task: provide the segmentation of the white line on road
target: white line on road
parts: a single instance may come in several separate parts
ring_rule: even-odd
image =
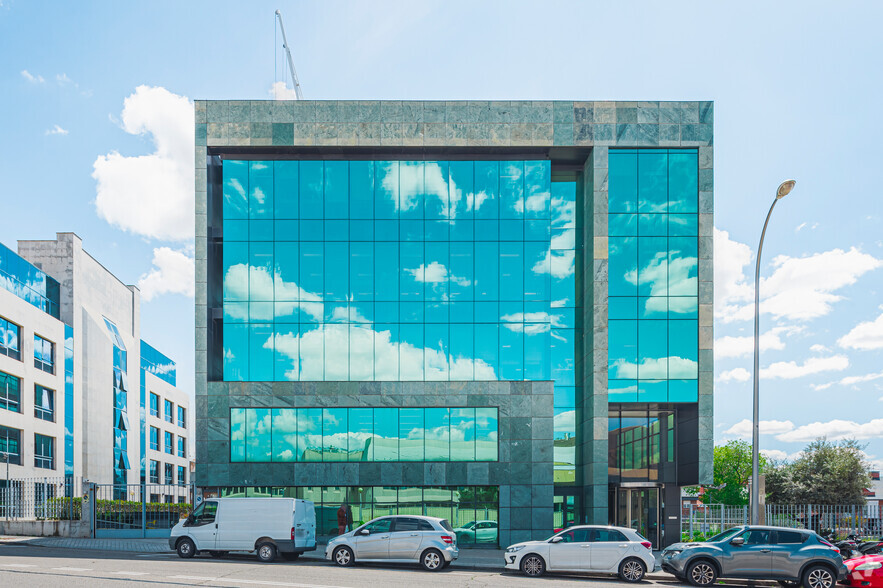
[[[206,577],[196,576],[176,575],[167,577],[171,579],[178,579],[196,581],[209,581],[238,584],[268,586],[275,586],[287,588],[345,588],[338,586],[292,583],[256,580],[250,580],[226,577]]]
[[[56,567],[51,569],[54,569],[52,570],[65,571],[92,571],[92,569],[90,568],[68,567]]]
[[[0,564],[6,567],[38,567],[34,564],[27,564],[15,563],[11,563],[9,564]]]
[[[149,572],[127,571],[114,571],[110,573],[122,575],[136,576],[149,575]]]
[[[194,580],[203,581],[211,581],[218,580],[218,578],[214,577],[191,576],[183,575],[177,575],[173,576],[169,576],[169,578],[174,579]]]

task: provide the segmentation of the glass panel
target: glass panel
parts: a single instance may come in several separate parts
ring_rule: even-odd
[[[424,413],[423,409],[399,409],[399,456],[401,461],[424,461],[424,441],[425,437],[424,420]]]
[[[450,461],[450,411],[446,408],[426,408],[425,413],[425,461]]]
[[[282,409],[272,409],[271,413],[272,421],[272,460],[278,462],[292,462],[297,460],[297,409],[289,408]]]
[[[246,461],[253,462],[267,462],[271,460],[271,409],[253,409],[246,411],[246,422],[245,426],[246,434]]]

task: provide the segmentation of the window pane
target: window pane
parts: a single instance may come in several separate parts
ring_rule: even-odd
[[[246,461],[253,462],[269,462],[271,457],[271,413],[270,409],[253,409],[246,411]]]
[[[476,432],[475,408],[458,408],[450,410],[450,461],[475,461]]]
[[[278,462],[291,462],[296,461],[297,455],[297,409],[289,408],[272,409],[272,460]]]
[[[476,408],[476,461],[497,461],[498,428],[497,408]]]
[[[424,440],[425,436],[424,425],[424,409],[399,409],[399,449],[401,461],[424,461]]]
[[[450,411],[446,408],[427,408],[425,411],[425,461],[450,461]]]

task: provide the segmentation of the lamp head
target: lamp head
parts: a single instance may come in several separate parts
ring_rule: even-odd
[[[776,198],[780,199],[789,194],[795,185],[797,181],[790,179],[781,183],[777,190]]]

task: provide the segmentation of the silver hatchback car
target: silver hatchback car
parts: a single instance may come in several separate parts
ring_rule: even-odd
[[[347,533],[329,540],[325,553],[325,558],[341,566],[350,566],[357,562],[420,563],[426,571],[439,571],[458,558],[459,553],[456,543],[456,536],[448,520],[433,517],[410,515],[398,515],[377,518]]]

